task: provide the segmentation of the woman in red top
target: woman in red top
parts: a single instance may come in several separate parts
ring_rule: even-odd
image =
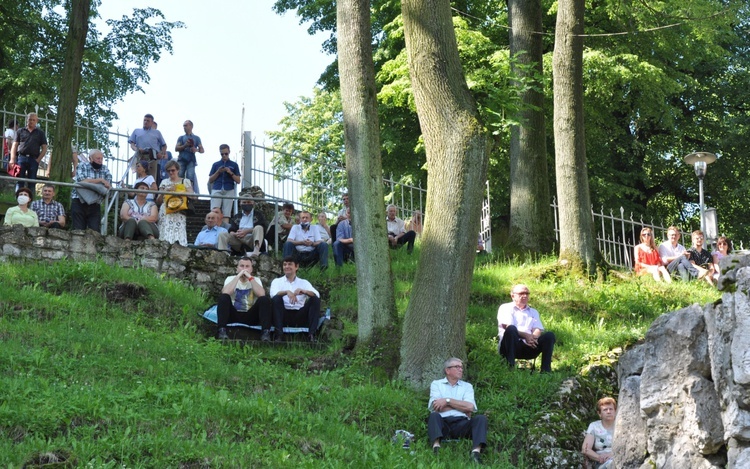
[[[653,238],[653,233],[650,228],[645,227],[641,230],[640,237],[641,243],[634,247],[635,273],[639,275],[651,274],[656,281],[661,281],[662,277],[669,284],[672,280],[670,274],[663,264],[660,257]]]

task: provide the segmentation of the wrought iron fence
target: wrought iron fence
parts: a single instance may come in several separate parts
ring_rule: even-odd
[[[619,207],[620,214],[618,218],[610,208],[609,214],[605,214],[603,206],[598,214],[592,209],[592,216],[595,226],[598,247],[604,258],[609,264],[628,269],[632,269],[634,264],[633,259],[634,247],[640,243],[639,236],[641,228],[650,227],[654,235],[654,241],[658,245],[665,240],[668,228],[661,222],[656,223],[653,219],[647,222],[641,216],[636,219],[632,213],[626,219],[624,207]],[[555,238],[559,243],[559,229],[558,206],[555,198],[551,205],[554,215]],[[744,250],[743,241],[733,241],[733,250]],[[690,233],[681,231],[681,238],[690,240]]]

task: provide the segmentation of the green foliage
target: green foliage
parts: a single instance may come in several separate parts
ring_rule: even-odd
[[[134,8],[132,13],[119,19],[106,19],[107,31],[103,33],[97,30],[95,22],[90,23],[83,60],[82,81],[78,104],[80,124],[92,127],[107,127],[115,117],[110,107],[130,92],[141,90],[141,85],[149,81],[148,64],[159,60],[163,51],[171,52],[171,30],[185,26],[180,22],[167,22],[159,9],[150,8]],[[9,109],[30,110],[37,106],[43,111],[55,112],[59,97],[59,89],[64,58],[64,48],[67,31],[66,9],[68,4],[60,0],[28,0],[0,6],[0,12],[3,19],[0,29],[0,105]],[[96,1],[91,10],[92,18],[96,16]]]
[[[205,337],[197,314],[212,302],[198,290],[146,270],[121,269],[101,263],[6,263],[0,265],[3,288],[0,292],[0,377],[0,464],[15,468],[47,451],[70,454],[80,466],[107,467],[251,467],[454,467],[467,459],[470,441],[445,444],[440,459],[435,460],[426,441],[427,390],[415,392],[387,377],[388,355],[381,347],[353,352],[346,346],[354,341],[334,340],[321,349],[224,344]],[[661,285],[644,278],[593,283],[566,275],[550,258],[535,263],[484,256],[476,265],[467,324],[467,379],[474,384],[480,409],[490,420],[490,448],[484,460],[498,467],[536,467],[529,445],[531,425],[543,434],[563,425],[552,416],[547,424],[542,418],[557,407],[555,394],[563,379],[601,361],[607,351],[641,339],[651,321],[662,313],[691,304],[715,301],[719,294],[702,283]],[[496,310],[506,300],[511,286],[519,281],[530,285],[532,306],[540,310],[545,326],[558,334],[552,375],[509,371],[497,354]],[[304,275],[318,287],[347,334],[356,334],[356,294],[352,264],[339,270],[311,269]],[[405,311],[420,247],[412,256],[392,250],[394,280],[400,315]],[[578,378],[589,401],[614,390],[602,386],[587,372]],[[409,453],[390,442],[393,431],[404,428],[418,436]],[[581,447],[577,428],[573,424],[564,445]],[[576,411],[583,421],[594,418],[593,407],[588,414]]]

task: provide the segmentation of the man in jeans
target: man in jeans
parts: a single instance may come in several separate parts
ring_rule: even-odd
[[[694,278],[699,276],[699,271],[689,260],[689,252],[679,243],[680,235],[679,229],[675,226],[669,226],[667,234],[668,240],[659,245],[658,249],[659,255],[670,274],[677,270],[680,276],[683,281],[689,281],[692,276]]]
[[[36,179],[39,165],[41,161],[47,153],[48,144],[45,133],[37,126],[38,121],[38,117],[36,113],[29,113],[27,116],[27,123],[26,127],[18,129],[15,140],[12,146],[10,156],[9,168],[13,167],[17,163],[20,167],[19,178]],[[24,186],[31,188],[33,192],[36,192],[36,184],[22,182],[17,183],[17,189]]]

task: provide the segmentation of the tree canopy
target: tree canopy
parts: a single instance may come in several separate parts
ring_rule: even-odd
[[[141,90],[141,86],[149,81],[147,67],[152,62],[158,61],[164,51],[172,53],[171,35],[172,29],[184,27],[182,22],[167,22],[159,9],[149,8],[133,8],[132,13],[119,19],[105,19],[106,31],[99,31],[96,22],[90,22],[87,35],[82,65],[82,80],[77,109],[80,123],[92,126],[107,127],[115,117],[111,106],[130,92]],[[40,111],[55,113],[59,97],[68,29],[67,14],[70,4],[63,0],[21,0],[0,3],[0,93],[0,107],[21,112],[39,107]],[[96,8],[101,4],[96,0],[92,2],[91,19],[99,18]]]
[[[747,240],[750,230],[743,221],[750,216],[750,203],[746,202],[744,176],[750,169],[744,137],[750,115],[747,104],[750,56],[750,7],[742,0],[704,0],[625,3],[607,0],[587,5],[584,28],[584,108],[586,127],[586,148],[592,206],[617,210],[621,205],[627,212],[693,229],[700,225],[693,206],[697,201],[697,182],[692,170],[681,158],[692,151],[717,152],[719,160],[709,168],[705,183],[707,204],[718,209],[719,232]],[[509,213],[508,171],[509,126],[516,121],[520,105],[508,53],[508,20],[505,2],[482,0],[452,1],[454,23],[464,72],[483,118],[494,136],[488,171],[495,225],[504,225]],[[384,171],[426,181],[426,160],[407,72],[403,36],[403,21],[394,0],[373,1],[372,41],[377,79]],[[335,28],[326,26],[334,19],[333,0],[281,0],[276,3],[277,11],[296,10],[302,21],[311,21],[313,30],[332,32],[325,49],[335,51]],[[543,13],[544,85],[549,157],[553,168],[551,62],[557,2],[543,0]],[[330,91],[337,88],[336,75],[326,72],[321,75],[321,85]],[[555,192],[554,174],[550,174],[550,185]]]

